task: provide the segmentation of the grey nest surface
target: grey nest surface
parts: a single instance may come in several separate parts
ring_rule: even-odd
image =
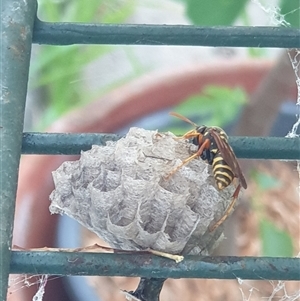
[[[173,254],[210,254],[218,241],[222,237],[223,225],[210,233],[209,226],[214,224],[224,213],[230,202],[234,187],[230,186],[222,191],[216,189],[210,166],[200,159],[195,159],[185,165],[168,178],[168,174],[194,151],[193,145],[183,140],[179,140],[171,133],[160,133],[156,131],[150,131],[139,128],[131,128],[126,136],[116,142],[110,142],[105,146],[93,146],[91,150],[82,153],[79,161],[65,162],[53,173],[55,189],[50,196],[51,203],[50,208],[51,213],[65,214],[73,218],[96,234],[114,248],[129,250],[144,250],[148,248]]]

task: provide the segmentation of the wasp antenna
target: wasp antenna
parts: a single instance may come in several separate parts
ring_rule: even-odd
[[[176,117],[196,127],[198,127],[198,125],[182,115],[178,113],[174,112],[173,112],[168,113],[172,116]]]

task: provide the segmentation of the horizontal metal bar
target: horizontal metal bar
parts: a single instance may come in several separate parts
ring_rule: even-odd
[[[23,133],[23,139],[22,154],[52,154],[56,155],[63,154],[80,154],[81,151],[85,151],[91,149],[91,145],[105,145],[109,141],[115,141],[121,138],[122,136],[114,134],[79,133],[74,134],[56,133]]]
[[[273,27],[248,27],[244,26],[232,27],[204,27],[185,25],[135,25],[95,24],[71,23],[52,23],[36,20],[34,31],[33,42],[40,44],[60,45],[83,44],[104,44],[161,45],[178,45],[236,47],[255,47],[288,48],[300,48],[300,30],[295,28]]]
[[[295,160],[300,160],[300,137],[294,138],[272,137],[229,137],[229,141],[238,158],[244,158],[267,159]]]
[[[52,154],[56,155],[61,154],[80,154],[80,152],[90,149],[92,145],[104,145],[108,141],[115,141],[121,138],[121,135],[111,134],[94,134],[89,133],[81,134],[49,133],[24,133],[22,151],[23,154]],[[238,158],[272,159],[295,160],[300,160],[300,138],[258,137],[229,137],[229,141],[235,152]]]
[[[290,258],[250,257],[222,257],[194,256],[186,256],[182,262],[176,263],[172,260],[152,255],[144,254],[121,254],[70,252],[12,251],[10,272],[14,274],[18,273],[35,274],[68,275],[84,275],[144,277],[149,278],[202,278],[233,279],[240,278],[244,279],[275,280],[300,280],[299,266],[300,264],[300,258]]]

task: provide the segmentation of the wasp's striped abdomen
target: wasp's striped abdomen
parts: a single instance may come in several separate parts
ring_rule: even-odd
[[[225,188],[231,184],[234,178],[234,175],[231,169],[226,162],[225,162],[220,153],[216,153],[212,163],[213,173],[218,189],[221,190]]]
[[[228,141],[228,137],[224,130],[216,126],[210,127],[204,126],[206,125],[199,126],[185,117],[172,111],[170,114],[193,125],[195,129],[188,132],[181,137],[184,139],[192,139],[192,143],[198,147],[198,151],[185,160],[170,173],[170,176],[181,167],[189,162],[194,158],[199,157],[213,167],[212,170],[216,185],[219,190],[222,190],[231,184],[236,177],[239,182],[232,196],[233,199],[223,215],[209,230],[212,231],[216,230],[226,219],[232,210],[240,192],[242,186],[245,190],[247,188],[247,184],[236,157]]]

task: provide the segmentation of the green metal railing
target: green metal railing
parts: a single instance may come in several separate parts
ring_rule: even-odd
[[[299,33],[298,29],[275,27],[216,27],[212,28],[183,25],[113,25],[91,24],[61,23],[53,23],[37,21],[33,35],[33,42],[40,44],[62,45],[81,44],[107,44],[160,45],[204,46],[239,47],[259,47],[296,48],[300,47]]]
[[[185,256],[184,260],[180,263],[175,263],[174,261],[151,255],[127,254],[105,254],[58,252],[26,252],[12,251],[11,269],[11,273],[53,274],[56,275],[88,275],[111,276],[134,276],[150,278],[197,278],[240,279],[296,280],[300,280],[299,265],[299,258],[294,258],[242,257],[232,257],[222,256],[218,257],[202,256]]]
[[[12,233],[18,174],[19,162],[21,153],[23,125],[29,68],[33,29],[37,6],[36,1],[16,1],[4,0],[1,4],[1,83],[0,124],[1,145],[0,148],[0,161],[1,175],[0,180],[1,196],[0,211],[1,209],[0,229],[0,300],[6,300],[6,295],[8,284],[8,275],[10,270],[10,266]]]
[[[31,133],[24,133],[23,135],[22,154],[52,154],[56,155],[63,154],[70,154],[74,155],[79,154],[81,150],[85,151],[90,149],[92,145],[104,145],[108,141],[115,141],[121,138],[121,136],[113,134],[89,134],[91,133],[79,134]],[[299,160],[300,158],[300,138],[258,137],[229,137],[229,142],[238,158],[243,158],[268,159]]]
[[[300,280],[300,258],[256,258],[187,256],[183,262],[176,264],[169,260],[149,255],[106,254],[10,251],[19,164],[21,152],[28,154],[77,154],[81,150],[86,150],[93,144],[102,144],[106,141],[119,139],[121,137],[110,134],[59,134],[23,133],[23,123],[31,47],[32,43],[59,45],[82,44],[188,45],[216,46],[300,48],[300,33],[298,29],[270,27],[224,27],[204,28],[193,26],[126,25],[108,25],[60,23],[59,24],[43,22],[36,19],[36,0],[2,0],[2,10],[1,27],[2,39],[1,66],[2,90],[0,123],[1,143],[0,153],[1,175],[1,188],[0,251],[1,255],[0,280],[0,300],[6,300],[9,273],[21,273],[75,275],[110,275],[139,276],[155,278],[180,277],[233,279],[239,277],[245,279],[267,279]],[[230,141],[238,157],[293,160],[300,159],[300,139],[231,137]]]

